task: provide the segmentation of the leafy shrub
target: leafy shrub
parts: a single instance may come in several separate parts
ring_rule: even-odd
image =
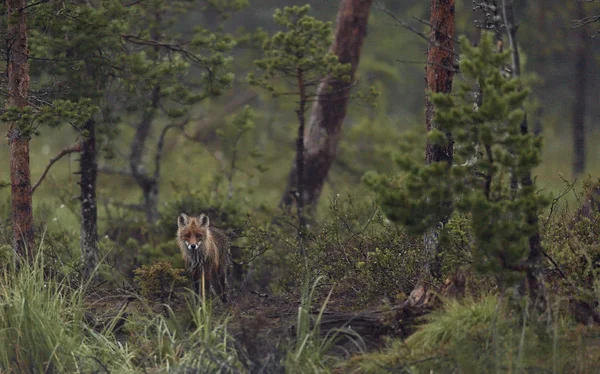
[[[186,277],[183,274],[185,269],[179,269],[173,268],[171,264],[163,261],[160,261],[149,266],[145,265],[140,268],[134,270],[135,276],[135,281],[140,285],[142,294],[147,297],[158,297],[162,300],[169,298],[176,287],[185,285],[188,281]]]
[[[583,198],[577,196],[580,203],[574,213],[568,206],[557,199],[553,208],[548,213],[544,221],[544,245],[547,249],[547,255],[553,262],[546,265],[546,273],[552,289],[570,300],[570,306],[576,317],[580,322],[587,323],[590,318],[600,321],[600,210],[594,201],[597,197],[597,192],[600,187],[600,179],[595,182],[589,180],[584,183],[584,187],[582,192]],[[569,185],[564,192],[569,192],[573,186]]]
[[[280,266],[284,260],[293,270],[284,276],[284,284],[290,289],[298,289],[305,278],[306,270],[310,268],[313,283],[317,277],[323,277],[323,285],[335,285],[335,301],[343,301],[344,305],[336,305],[351,308],[364,308],[366,304],[375,304],[386,298],[391,302],[402,299],[412,290],[419,276],[418,261],[422,241],[417,237],[407,235],[401,228],[387,220],[379,209],[371,203],[357,201],[350,194],[345,200],[338,196],[331,200],[328,218],[319,226],[315,224],[313,229],[306,239],[306,257],[298,252],[296,234],[292,230],[280,233],[280,238],[275,245],[275,253],[280,253]],[[319,298],[326,295],[322,292],[318,292]]]

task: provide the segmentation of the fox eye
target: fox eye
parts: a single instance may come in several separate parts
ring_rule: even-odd
[[[186,234],[185,237],[187,239],[189,239],[191,235],[190,234]]]

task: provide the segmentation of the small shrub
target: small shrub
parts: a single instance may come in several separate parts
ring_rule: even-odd
[[[183,275],[184,269],[173,268],[171,264],[163,261],[152,264],[149,266],[145,265],[140,268],[134,270],[135,276],[135,281],[140,285],[142,294],[146,297],[158,297],[162,300],[170,297],[173,291],[177,287],[182,286],[188,283],[188,279]]]

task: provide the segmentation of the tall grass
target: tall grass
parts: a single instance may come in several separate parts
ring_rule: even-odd
[[[0,285],[0,368],[8,372],[20,373],[85,372],[110,369],[126,372],[131,369],[130,360],[131,356],[126,347],[105,336],[92,331],[85,323],[85,311],[83,305],[83,287],[72,288],[65,283],[44,275],[43,256],[39,255],[31,264],[22,264],[18,271],[12,266],[6,266],[1,270]]]
[[[550,329],[544,324],[539,324],[527,315],[527,305],[523,309],[510,307],[507,301],[497,296],[491,295],[478,299],[469,299],[462,302],[447,300],[444,308],[433,312],[427,316],[427,322],[419,330],[404,341],[394,340],[389,347],[381,351],[354,358],[345,368],[356,373],[376,373],[387,372],[410,373],[449,372],[470,373],[575,372],[588,373],[590,368],[600,367],[600,342],[598,338],[600,331],[582,326],[577,327],[568,319],[556,312]]]
[[[43,258],[41,254],[30,264],[23,264],[18,271],[12,266],[5,266],[0,272],[0,373],[87,373],[94,372],[143,373],[150,369],[154,372],[211,373],[243,372],[244,368],[227,330],[227,319],[214,319],[211,303],[193,296],[188,299],[188,314],[176,315],[168,305],[162,305],[169,312],[165,315],[155,312],[147,302],[140,298],[136,302],[146,306],[145,311],[129,313],[126,317],[122,309],[107,322],[101,331],[94,330],[87,322],[86,313],[92,313],[86,307],[84,286],[73,288],[67,283],[48,276],[44,271]],[[129,333],[122,342],[117,339],[113,330],[123,317],[127,320],[124,327]]]
[[[308,282],[305,282],[301,298],[301,304],[298,309],[295,340],[292,348],[288,353],[285,358],[284,366],[287,373],[327,373],[336,361],[336,357],[328,355],[339,339],[343,337],[348,339],[362,352],[364,344],[358,334],[348,328],[335,329],[328,331],[323,337],[320,327],[324,312],[332,294],[332,289],[328,294],[321,306],[317,315],[313,317],[311,310],[316,288],[321,278],[322,277],[318,277],[309,289],[307,286]]]

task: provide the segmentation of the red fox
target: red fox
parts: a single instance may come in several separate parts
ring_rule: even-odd
[[[201,281],[203,272],[206,283],[223,302],[227,302],[229,294],[228,276],[232,264],[229,238],[221,231],[210,226],[209,217],[203,214],[197,217],[191,217],[181,212],[178,219],[177,241],[187,270],[192,276],[195,288],[201,295]]]

